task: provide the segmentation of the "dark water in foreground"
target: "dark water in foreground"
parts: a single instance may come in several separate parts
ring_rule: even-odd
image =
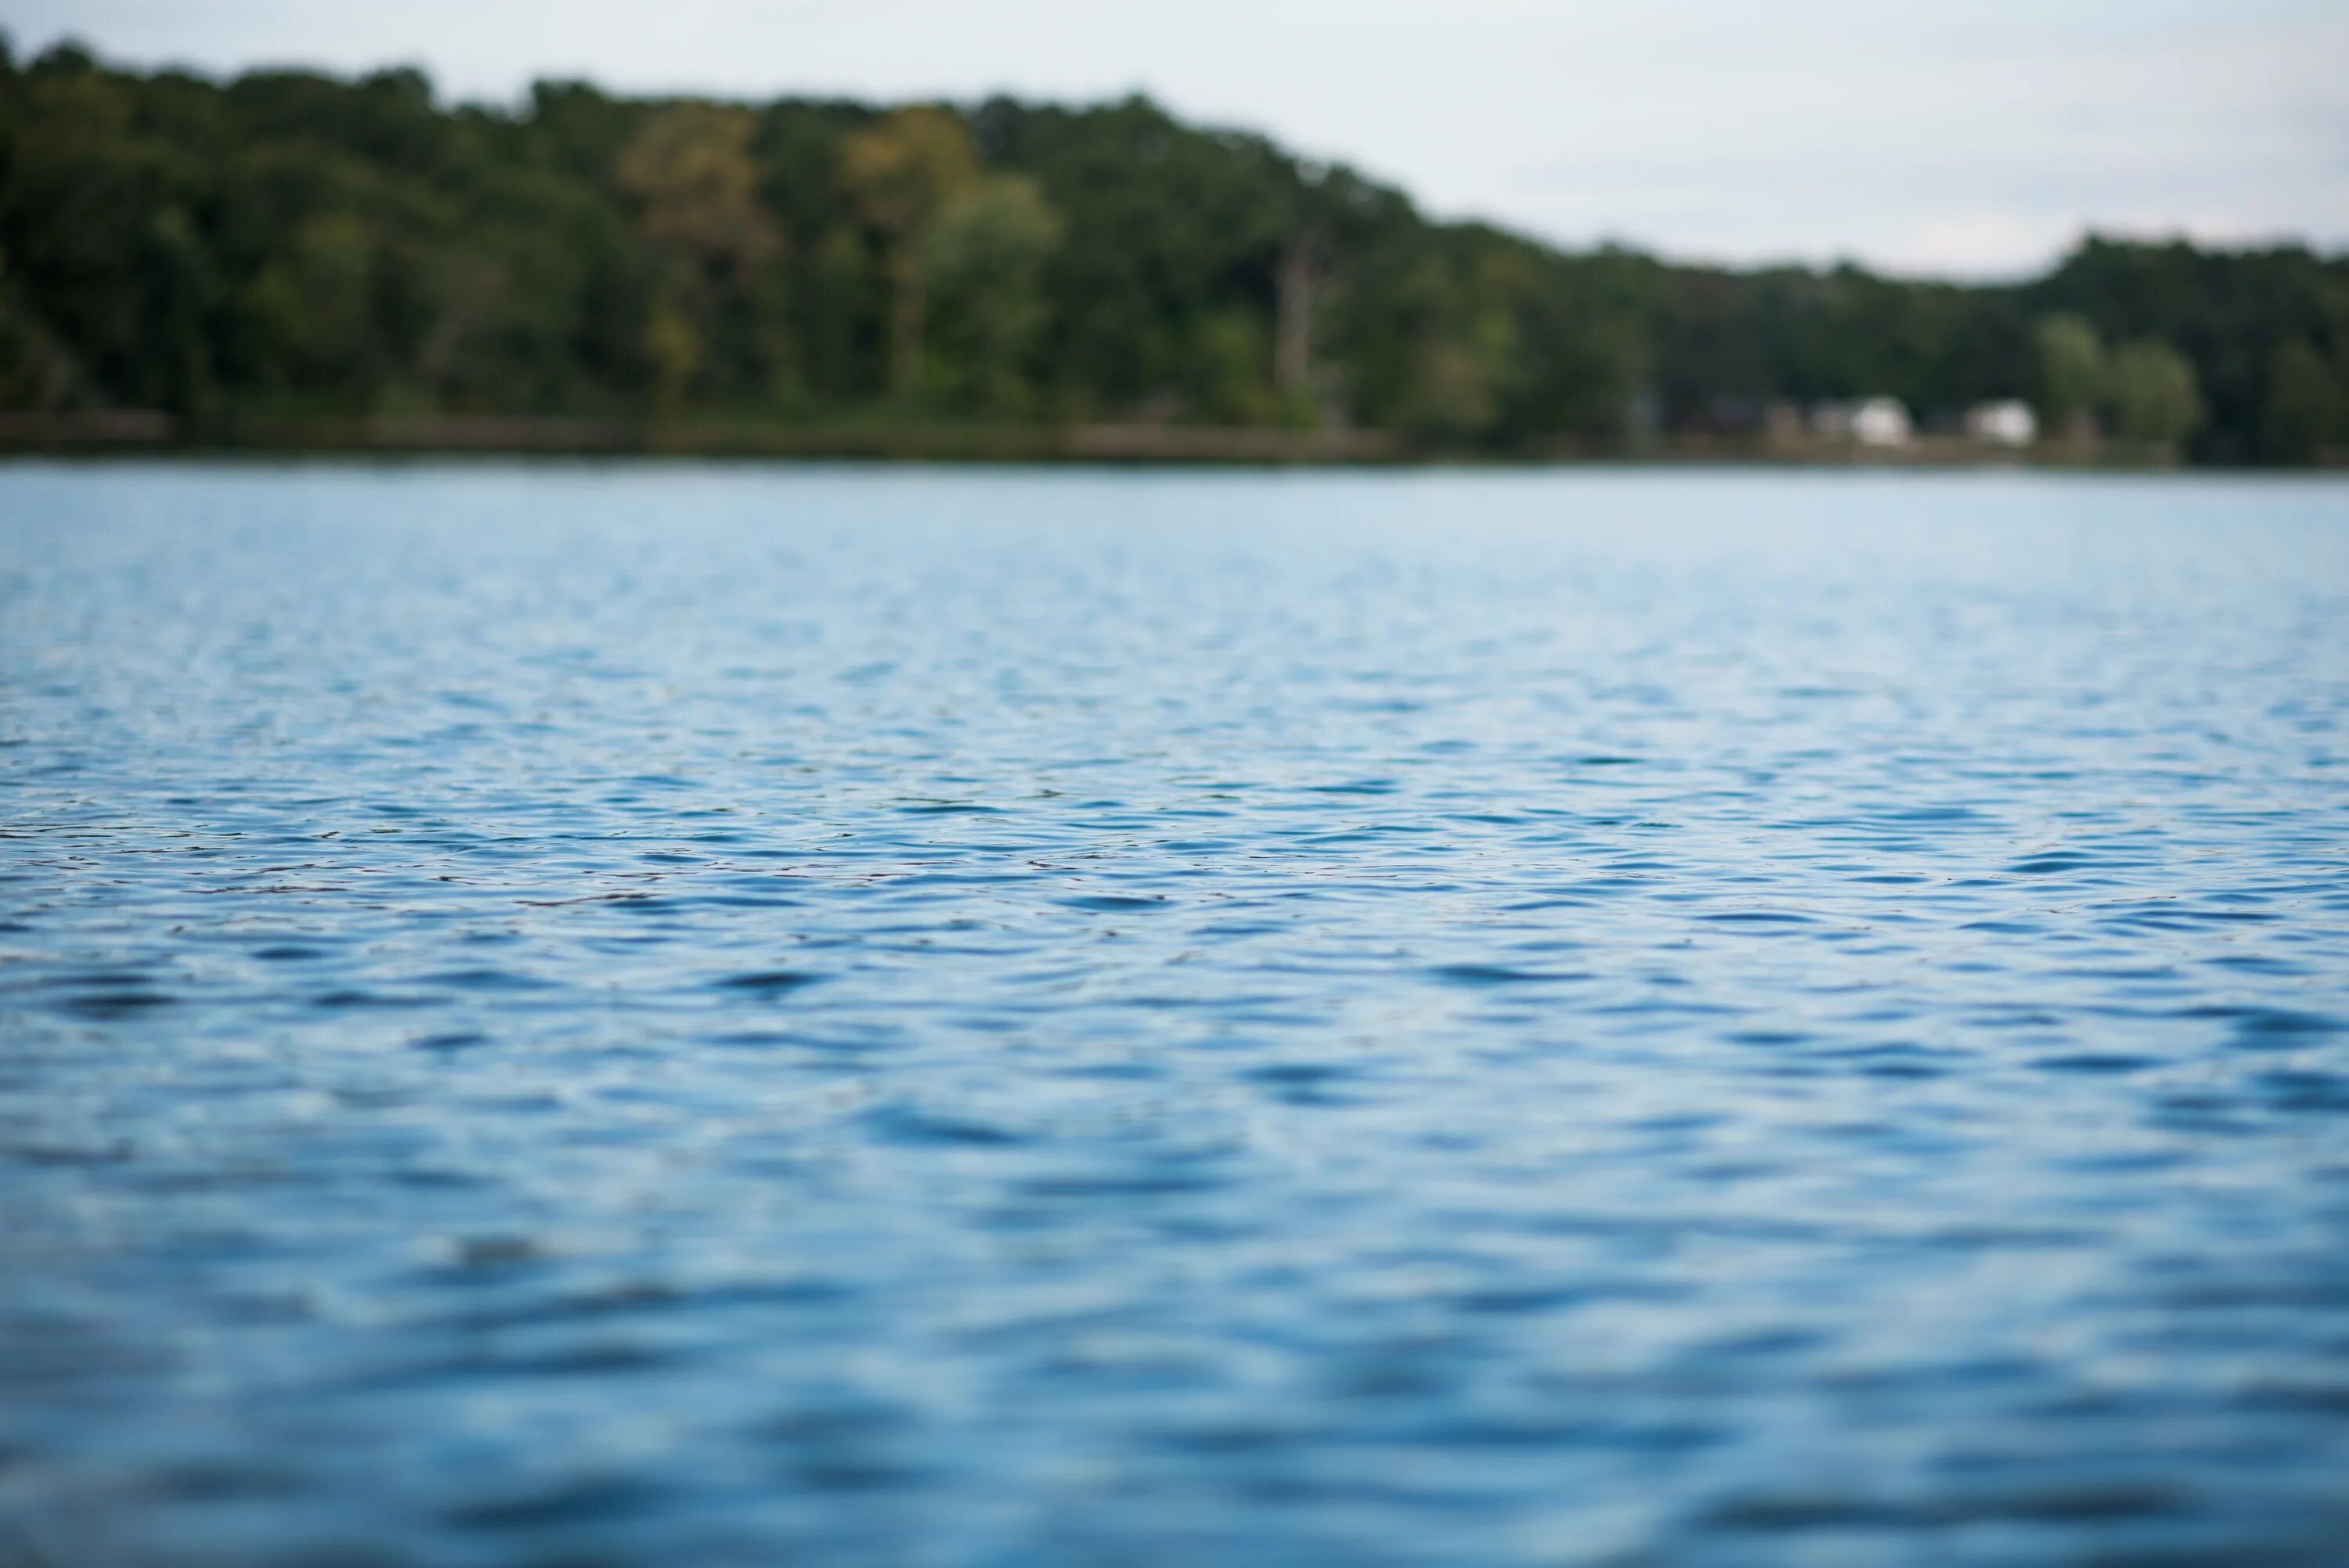
[[[2341,1563],[2349,1545],[2349,487],[2307,482],[1731,474],[1263,476],[678,468],[15,468],[0,490],[0,1564],[429,1564]]]

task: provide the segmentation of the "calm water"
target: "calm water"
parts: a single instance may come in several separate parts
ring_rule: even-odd
[[[672,467],[14,467],[0,490],[0,1564],[855,1565],[2342,1563],[2349,1537],[2349,491],[2340,482],[1738,474],[1203,475]]]

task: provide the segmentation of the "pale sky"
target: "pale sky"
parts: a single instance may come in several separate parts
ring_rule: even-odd
[[[535,77],[584,77],[616,90],[973,99],[992,93],[1086,102],[1142,89],[1186,117],[1266,131],[1302,153],[1345,161],[1406,190],[1437,216],[1484,218],[1574,246],[1610,238],[1685,259],[1858,261],[1903,273],[2004,276],[2043,265],[2085,229],[2234,242],[2290,237],[2349,249],[2349,0],[0,0],[0,18],[22,57],[71,35],[117,60],[230,71],[259,64],[303,64],[347,71],[396,62],[422,65],[448,97],[511,101]]]

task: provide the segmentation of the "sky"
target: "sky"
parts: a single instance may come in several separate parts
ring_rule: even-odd
[[[1436,216],[1482,218],[1571,246],[1612,240],[1692,261],[1855,261],[1899,273],[1999,278],[2043,267],[2086,231],[2238,243],[2292,239],[2349,249],[2349,0],[0,0],[0,18],[21,57],[71,36],[116,61],[228,72],[260,65],[305,65],[348,72],[394,63],[421,65],[448,98],[512,102],[536,77],[585,77],[617,91],[973,99],[994,93],[1083,102],[1145,92],[1186,118],[1265,131],[1296,150],[1398,184]]]

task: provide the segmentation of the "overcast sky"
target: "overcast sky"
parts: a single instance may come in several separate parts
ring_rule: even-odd
[[[992,92],[1081,101],[1144,90],[1188,117],[1251,128],[1404,187],[1436,214],[1481,216],[1570,244],[1616,239],[1692,259],[1855,259],[1908,273],[2006,275],[2043,264],[2085,228],[2230,241],[2293,237],[2349,248],[2349,0],[0,0],[0,17],[22,55],[73,35],[113,59],[223,70],[294,62],[346,70],[399,61],[425,66],[447,96],[510,100],[534,77],[585,77],[616,89],[974,98]]]

